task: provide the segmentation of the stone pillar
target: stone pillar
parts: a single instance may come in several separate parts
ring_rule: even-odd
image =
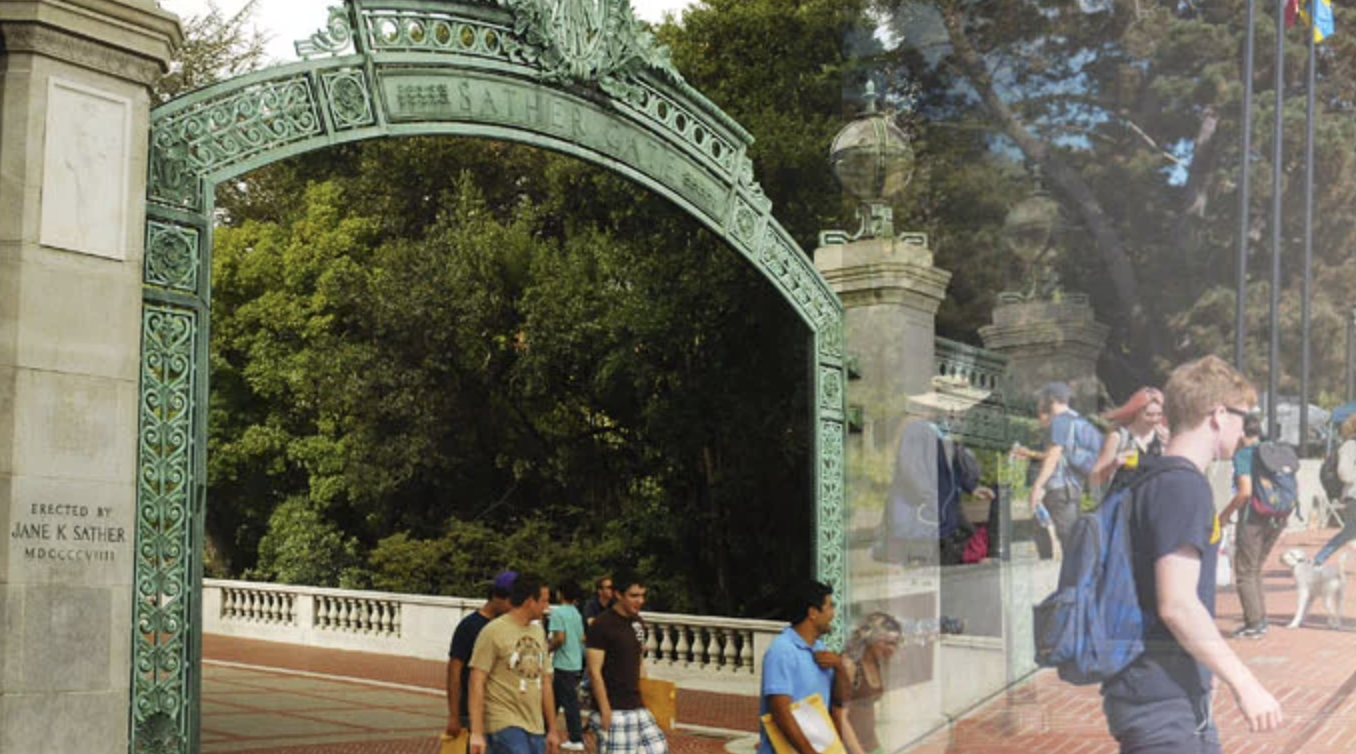
[[[864,446],[878,450],[892,448],[896,428],[907,410],[908,396],[929,392],[935,372],[935,314],[945,294],[952,273],[933,266],[933,259],[924,234],[904,234],[896,238],[876,238],[835,245],[821,245],[815,252],[815,265],[844,303],[847,352],[858,364],[861,377],[850,386],[849,404],[862,410],[862,433]]]
[[[847,355],[856,361],[859,376],[848,384],[848,402],[853,412],[860,411],[860,426],[850,435],[847,450],[849,505],[849,574],[852,603],[845,612],[852,621],[871,611],[883,611],[904,622],[910,643],[881,706],[876,730],[886,751],[896,751],[945,723],[941,659],[936,636],[920,636],[935,631],[940,615],[940,568],[936,564],[901,566],[878,563],[870,556],[869,535],[877,526],[895,462],[896,448],[911,397],[932,391],[935,366],[935,316],[952,274],[935,266],[924,234],[906,234],[839,244],[822,244],[815,252],[816,266],[844,303]]]
[[[1074,407],[1085,415],[1096,411],[1099,389],[1096,368],[1110,329],[1095,320],[1095,314],[1086,296],[1066,293],[1057,300],[1007,301],[994,308],[993,324],[979,329],[986,348],[1009,357],[1008,368],[1015,396],[1028,396],[1045,383],[1056,380],[1068,382],[1074,389]]]
[[[142,260],[150,84],[163,73],[180,36],[178,20],[149,0],[6,0],[0,3],[0,521],[5,535],[0,545],[0,754],[63,752],[125,753],[128,746],[133,577]]]

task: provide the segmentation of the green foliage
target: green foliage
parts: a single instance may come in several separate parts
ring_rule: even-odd
[[[267,37],[252,25],[253,14],[257,9],[258,0],[248,0],[234,15],[226,15],[213,0],[208,0],[206,13],[184,19],[182,26],[184,40],[171,64],[170,72],[155,83],[154,97],[162,102],[188,92],[259,68],[264,62]]]
[[[356,539],[343,533],[335,523],[327,518],[323,510],[305,497],[291,497],[277,507],[270,516],[268,531],[259,542],[259,562],[257,568],[246,573],[247,578],[289,584],[350,588],[363,586],[355,570],[361,561]]]
[[[219,231],[214,263],[213,410],[208,533],[230,569],[283,570],[275,565],[279,525],[268,516],[281,502],[300,495],[355,543],[364,562],[349,577],[391,590],[446,593],[475,588],[504,564],[583,581],[608,568],[644,566],[655,583],[656,605],[745,614],[765,614],[780,581],[761,578],[765,562],[785,579],[808,574],[812,551],[806,371],[808,332],[758,273],[675,208],[615,176],[545,152],[470,141],[412,139],[357,145],[246,178],[245,190],[222,201],[234,225]],[[411,182],[378,180],[393,163],[442,165]],[[252,202],[253,184],[266,183],[274,205]]]

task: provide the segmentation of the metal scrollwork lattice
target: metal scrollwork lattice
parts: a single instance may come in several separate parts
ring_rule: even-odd
[[[145,257],[144,280],[148,284],[194,293],[197,289],[199,264],[197,231],[173,225],[149,222]]]
[[[189,560],[193,544],[188,518],[193,478],[194,449],[204,441],[193,422],[198,325],[194,312],[148,304],[143,319],[139,460],[137,496],[136,577],[134,611],[134,752],[180,752],[188,733],[183,715],[186,690],[183,670],[188,663],[189,615],[187,600],[191,593]]]
[[[306,76],[295,75],[260,84],[226,96],[208,100],[193,108],[173,113],[153,123],[155,149],[151,157],[151,197],[196,208],[202,207],[197,185],[204,174],[240,162],[258,153],[322,134],[322,120],[318,114],[316,99]]]
[[[347,7],[329,7],[329,17],[326,27],[305,40],[296,41],[293,46],[299,56],[305,58],[322,54],[336,55],[351,51],[354,43],[353,34]]]
[[[846,556],[844,489],[844,423],[832,420],[821,420],[820,425],[819,451],[820,479],[818,514],[817,572],[820,579],[834,588],[840,602],[847,602]],[[843,638],[842,621],[835,621],[831,641],[837,645]]]
[[[323,76],[329,97],[329,106],[336,128],[347,129],[371,125],[375,120],[371,99],[365,75],[360,71],[343,71]]]

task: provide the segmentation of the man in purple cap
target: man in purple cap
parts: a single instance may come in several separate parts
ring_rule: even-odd
[[[464,728],[469,728],[469,692],[470,660],[474,647],[482,629],[494,619],[508,612],[511,607],[509,597],[517,576],[516,571],[502,571],[495,576],[490,587],[487,600],[479,609],[463,618],[457,626],[451,641],[446,679],[448,713],[447,736],[458,737]]]

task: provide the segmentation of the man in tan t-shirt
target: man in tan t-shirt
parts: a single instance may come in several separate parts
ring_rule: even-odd
[[[557,754],[559,747],[550,665],[547,659],[547,639],[540,621],[549,604],[548,588],[536,577],[520,573],[510,591],[510,611],[487,624],[477,639],[470,661],[469,708],[471,734],[468,754]]]

